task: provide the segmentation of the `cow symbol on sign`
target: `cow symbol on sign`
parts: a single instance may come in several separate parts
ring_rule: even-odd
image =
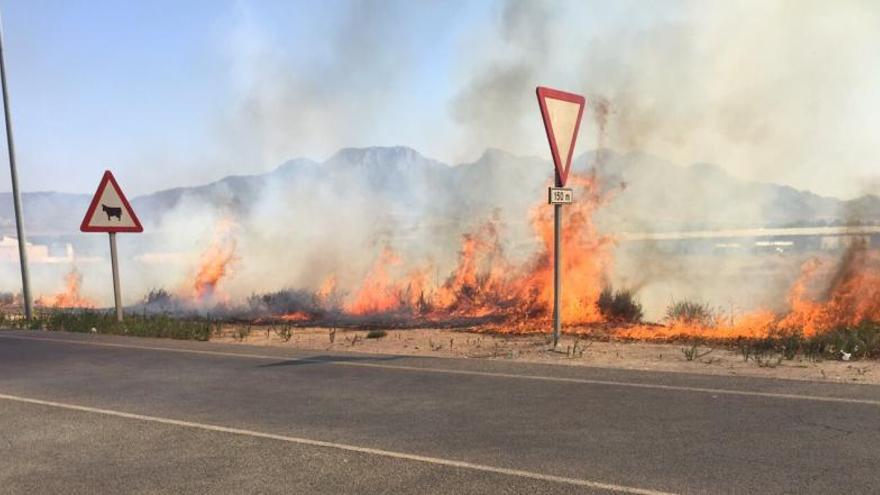
[[[102,209],[107,216],[107,220],[110,221],[112,217],[116,217],[121,222],[122,208],[120,207],[109,207],[103,204],[102,205]]]

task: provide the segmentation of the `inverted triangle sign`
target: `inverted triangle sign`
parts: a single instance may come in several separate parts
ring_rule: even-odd
[[[556,187],[563,187],[567,180],[580,123],[586,102],[583,96],[544,87],[537,87],[537,96],[556,171]]]
[[[142,232],[143,228],[135,213],[111,172],[107,170],[104,174],[79,229],[84,232]]]

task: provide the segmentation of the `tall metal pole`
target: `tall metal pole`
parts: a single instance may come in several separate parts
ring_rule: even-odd
[[[116,237],[116,232],[110,232],[109,235],[113,283],[116,314],[116,318],[118,322],[123,322],[123,313],[121,297],[118,263]]]
[[[561,278],[560,274],[561,268],[561,244],[560,240],[561,222],[561,204],[554,204],[554,298],[553,321],[553,345],[555,349],[560,341],[561,325],[561,313],[560,309],[561,297]]]
[[[561,232],[562,208],[562,204],[554,204],[554,297],[553,320],[553,343],[554,349],[558,346],[561,332],[561,242],[560,238]],[[563,187],[563,182],[558,172],[554,174],[556,187]]]
[[[26,319],[31,320],[33,316],[33,309],[30,289],[26,242],[22,214],[22,207],[17,174],[10,107],[8,93],[3,42],[2,18],[0,21],[0,85],[2,85],[2,93],[10,170],[14,208],[22,281],[22,295]]]

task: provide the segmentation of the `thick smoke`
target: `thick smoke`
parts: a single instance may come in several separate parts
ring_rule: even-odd
[[[545,84],[587,94],[589,119],[582,128],[579,148],[600,148],[584,165],[603,169],[604,147],[628,154],[621,178],[631,185],[604,213],[604,227],[610,231],[651,232],[699,228],[746,228],[778,224],[778,191],[753,187],[724,187],[722,169],[736,177],[764,182],[778,182],[849,197],[867,193],[880,156],[873,144],[880,103],[880,72],[869,61],[880,48],[880,9],[866,2],[737,2],[727,3],[681,2],[659,3],[544,2],[511,0],[502,4],[496,30],[487,35],[487,49],[473,56],[471,72],[450,107],[451,115],[479,142],[506,149],[542,152],[546,149],[535,114],[533,87]],[[672,256],[657,243],[644,242],[620,248],[614,282],[637,289],[654,317],[674,298],[705,300],[732,310],[763,305],[776,309],[782,293],[794,280],[801,257],[787,255],[783,261],[741,254],[730,256]],[[698,165],[693,174],[673,174],[652,155],[682,165],[701,162],[722,166]],[[865,204],[858,203],[832,216],[865,220]],[[824,213],[810,212],[819,221]]]
[[[707,161],[748,179],[777,182],[844,197],[861,194],[865,176],[874,175],[880,154],[872,144],[880,113],[880,71],[869,62],[880,49],[880,9],[870,2],[736,2],[718,3],[696,2],[545,2],[512,0],[503,4],[496,29],[487,35],[487,49],[473,57],[470,74],[450,109],[456,120],[490,145],[518,152],[544,152],[532,101],[534,86],[544,84],[571,89],[608,102],[607,135],[603,144],[615,150],[646,152],[683,165]]]
[[[438,141],[446,146],[444,158],[458,163],[493,148],[539,157],[549,157],[534,95],[535,85],[548,85],[587,94],[589,104],[577,151],[596,150],[575,165],[581,171],[595,165],[609,190],[620,190],[598,215],[603,232],[655,233],[690,228],[752,228],[774,222],[776,212],[761,187],[722,185],[727,174],[754,180],[780,182],[846,196],[878,191],[872,168],[880,157],[873,144],[878,115],[880,77],[871,61],[880,50],[877,9],[871,4],[802,2],[674,3],[541,2],[536,0],[499,2],[494,25],[471,38],[454,57],[453,94],[440,115],[408,115],[397,110],[408,89],[413,16],[430,17],[438,6],[400,2],[356,2],[340,22],[327,27],[326,45],[298,48],[311,54],[296,62],[247,9],[241,11],[228,43],[234,97],[218,125],[218,148],[206,163],[213,176],[240,170],[265,170],[295,156],[319,159],[342,147]],[[456,259],[460,236],[499,211],[508,253],[524,257],[537,247],[526,219],[528,208],[539,201],[550,169],[546,158],[518,158],[495,150],[483,156],[478,165],[494,171],[469,180],[467,164],[456,167],[458,190],[431,170],[444,166],[400,148],[378,157],[338,155],[323,163],[295,159],[267,179],[232,178],[212,188],[211,199],[194,191],[145,219],[150,236],[120,238],[120,249],[131,258],[121,268],[127,303],[158,287],[187,296],[216,235],[217,224],[232,224],[235,253],[212,295],[212,302],[286,288],[316,290],[333,275],[342,291],[355,291],[377,256],[390,246],[407,261],[393,268],[404,274],[412,264],[434,266],[433,277],[442,280]],[[610,277],[614,285],[636,288],[654,319],[673,298],[693,298],[735,310],[782,302],[802,257],[672,256],[657,242],[620,245]],[[82,260],[83,293],[110,302],[108,263]],[[53,292],[62,274],[35,269],[39,292]],[[389,175],[373,182],[360,172],[371,165],[390,167]],[[335,167],[333,181],[322,180],[324,170]]]
[[[331,24],[319,38],[325,42],[316,46],[292,46],[279,43],[254,15],[245,9],[238,13],[229,42],[230,72],[235,94],[230,110],[220,124],[220,134],[225,141],[220,159],[233,160],[238,168],[256,165],[267,168],[295,156],[317,157],[345,146],[373,145],[382,143],[364,142],[365,130],[375,127],[395,99],[402,75],[412,63],[409,38],[416,34],[407,29],[410,16],[423,14],[408,2],[357,1],[350,3],[341,20]],[[297,62],[291,60],[291,50],[295,51]]]

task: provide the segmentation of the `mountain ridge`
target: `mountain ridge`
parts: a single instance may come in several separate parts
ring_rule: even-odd
[[[474,161],[452,165],[422,155],[417,150],[403,146],[343,148],[322,162],[300,157],[289,160],[264,173],[232,175],[198,186],[170,188],[130,198],[133,206],[145,223],[157,226],[165,213],[186,204],[219,209],[245,215],[262,202],[268,191],[303,191],[319,188],[350,196],[360,194],[382,204],[393,217],[424,216],[456,221],[497,211],[510,212],[525,211],[539,200],[553,172],[548,159],[517,155],[498,149],[487,149]],[[572,166],[577,173],[594,171],[609,188],[623,185],[599,211],[600,223],[610,230],[633,231],[697,230],[710,228],[804,226],[880,223],[880,197],[868,194],[846,201],[787,186],[739,179],[713,163],[697,163],[681,166],[641,152],[622,153],[601,148],[577,155]],[[40,191],[22,193],[27,231],[39,235],[68,235],[76,232],[91,195]],[[0,234],[14,235],[11,193],[0,193]]]

